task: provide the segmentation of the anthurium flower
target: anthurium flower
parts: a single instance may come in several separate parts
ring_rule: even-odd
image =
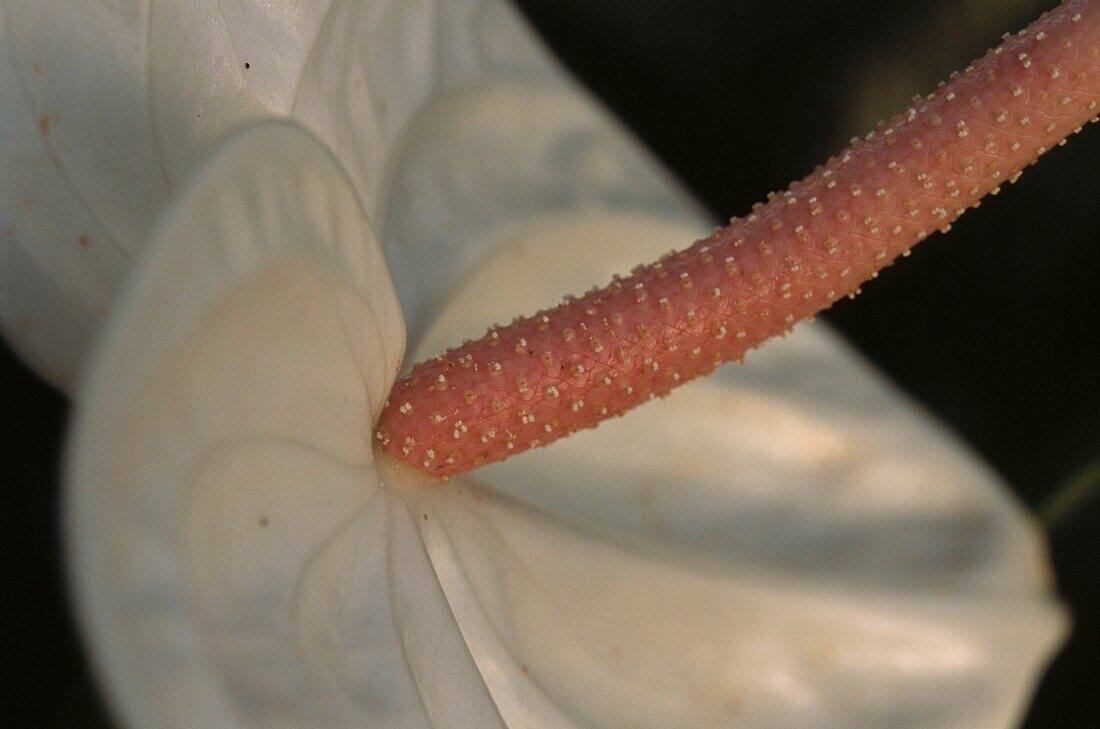
[[[749,360],[615,422],[437,486],[374,456],[374,423],[401,366],[568,291],[579,291],[700,232],[704,221],[653,165],[555,70],[505,7],[495,2],[357,2],[261,4],[244,1],[3,5],[1,81],[28,102],[3,111],[17,154],[38,176],[21,180],[6,167],[7,208],[4,254],[26,285],[0,301],[12,339],[59,383],[84,365],[55,339],[63,333],[100,341],[82,382],[67,471],[69,554],[84,629],[105,690],[123,722],[135,726],[652,726],[1009,726],[1017,721],[1037,674],[1065,632],[1065,616],[1051,595],[1041,538],[993,475],[819,324],[805,325]]]

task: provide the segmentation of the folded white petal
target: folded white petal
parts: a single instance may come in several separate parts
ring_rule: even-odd
[[[398,290],[414,342],[457,285],[498,249],[507,246],[528,232],[592,210],[684,219],[691,217],[693,208],[634,142],[576,90],[558,83],[537,85],[508,80],[453,92],[425,110],[407,132],[403,151],[388,191],[382,234],[388,260],[397,281],[417,281],[417,286]],[[670,238],[663,242],[666,248],[683,240]],[[551,293],[544,304],[564,292]]]
[[[409,666],[430,719],[430,726],[442,729],[504,729],[508,726],[497,710],[472,656],[450,605],[444,594],[416,525],[427,514],[398,499],[392,501],[389,527],[391,531],[388,554],[393,595],[393,614]]]
[[[529,712],[535,704],[516,700],[533,692],[551,697],[553,712],[514,722],[514,726],[559,726],[558,714],[583,727],[819,727],[856,726],[945,727],[1014,727],[1036,668],[1043,663],[1062,626],[1056,610],[1027,590],[970,590],[950,584],[901,588],[869,581],[860,587],[805,579],[782,570],[759,570],[739,564],[697,564],[671,553],[621,545],[537,514],[499,497],[464,486],[423,499],[431,517],[423,526],[425,541],[474,654],[500,707],[517,704]]]
[[[531,87],[571,88],[513,7],[499,0],[0,0],[0,163],[0,330],[40,374],[70,392],[86,353],[167,197],[228,131],[247,121],[275,117],[294,117],[316,132],[338,157],[352,179],[373,226],[381,228],[386,191],[401,164],[406,131],[433,101],[454,91],[503,80],[516,80]],[[417,276],[403,275],[398,283],[405,301],[415,301],[422,290]],[[465,272],[456,268],[448,278],[423,294],[434,301],[447,293]]]
[[[371,457],[372,423],[402,357],[402,320],[383,259],[349,181],[325,148],[306,132],[285,123],[267,122],[232,136],[186,187],[161,221],[148,255],[137,271],[93,362],[77,417],[67,475],[68,550],[86,634],[116,708],[132,726],[341,726],[353,708],[357,715],[417,716],[420,706],[391,622],[378,618],[373,605],[388,603],[384,540],[354,531],[351,538],[371,553],[356,564],[338,544],[343,524],[373,524],[388,513]],[[330,551],[340,554],[334,564],[371,581],[351,592],[372,608],[354,615],[323,610],[328,594],[344,603]],[[322,701],[327,671],[341,673],[348,684],[366,680],[366,700]],[[366,620],[371,664],[355,664],[346,644],[334,651],[331,641]],[[391,700],[383,706],[369,699],[379,692]]]
[[[1007,727],[1017,722],[1037,674],[1064,636],[1066,619],[1052,595],[1041,536],[997,480],[945,432],[881,379],[821,324],[810,324],[750,355],[745,366],[732,366],[595,429],[475,472],[460,481],[467,493],[476,483],[533,511],[494,498],[444,497],[432,501],[445,530],[424,530],[444,586],[479,663],[499,668],[503,654],[528,667],[490,685],[501,707],[533,681],[558,709],[583,725],[678,726],[868,726]],[[564,292],[578,293],[700,231],[676,220],[594,212],[529,231],[478,270],[442,312],[415,357],[480,332],[485,323],[537,310]]]
[[[149,36],[147,61],[150,93],[150,116],[155,126],[166,173],[173,182],[179,182],[221,136],[244,121],[260,117],[289,115],[306,60],[335,0],[152,0],[147,32]]]
[[[43,376],[64,389],[71,388],[81,361],[95,334],[166,190],[158,164],[148,106],[144,67],[147,2],[120,0],[111,3],[62,0],[4,0],[0,5],[0,141],[0,327],[20,352]]]

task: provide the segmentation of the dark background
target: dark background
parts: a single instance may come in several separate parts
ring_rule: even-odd
[[[1100,501],[1087,495],[1065,509],[1050,501],[1054,494],[1077,488],[1095,494],[1100,468],[1100,125],[1094,125],[956,225],[948,238],[937,236],[873,284],[855,302],[844,302],[826,316],[871,360],[966,439],[1001,474],[1025,503],[1049,517],[1053,560],[1061,593],[1075,612],[1075,631],[1041,685],[1026,727],[1091,726],[1100,714],[1100,578]],[[1026,0],[521,0],[519,4],[563,59],[720,217],[742,213],[769,190],[783,188],[845,143],[990,47],[1002,31],[1019,29],[1051,3]],[[3,566],[3,703],[12,726],[106,726],[74,633],[60,567],[57,469],[68,403],[30,373],[0,344],[0,412],[8,429],[0,440],[0,562]]]

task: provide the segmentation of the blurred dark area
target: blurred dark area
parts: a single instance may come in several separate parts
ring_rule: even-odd
[[[1093,726],[1100,713],[1100,568],[1100,501],[1087,496],[1100,462],[1100,125],[1093,125],[958,223],[948,237],[937,236],[826,317],[886,374],[950,426],[997,470],[1026,505],[1049,516],[1052,558],[1060,592],[1074,612],[1074,632],[1045,676],[1025,726],[1030,727]],[[571,70],[652,149],[719,218],[742,213],[770,190],[783,188],[862,132],[994,44],[1002,31],[1019,29],[1053,3],[1047,0],[520,0],[519,5]],[[108,727],[90,682],[67,602],[60,556],[58,472],[68,402],[28,372],[6,347],[0,353],[0,409],[7,427],[0,442],[4,500],[0,530],[4,574],[4,702],[16,726]],[[1068,488],[1085,497],[1050,503]]]

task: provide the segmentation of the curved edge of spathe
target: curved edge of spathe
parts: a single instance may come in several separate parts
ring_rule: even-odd
[[[127,725],[149,726],[162,724],[163,718],[148,713],[153,709],[132,700],[133,692],[118,688],[131,684],[143,669],[135,665],[128,642],[119,635],[120,626],[111,613],[115,586],[103,578],[112,568],[103,530],[102,510],[109,507],[90,486],[79,481],[88,471],[95,472],[102,457],[98,443],[89,441],[86,433],[105,427],[103,418],[121,418],[114,396],[127,391],[125,371],[133,373],[128,381],[139,380],[166,356],[165,342],[144,344],[139,348],[125,346],[135,324],[147,315],[142,308],[150,290],[180,255],[165,238],[196,195],[229,165],[239,164],[242,153],[258,149],[275,155],[284,154],[292,144],[307,140],[312,146],[307,153],[347,181],[347,174],[337,158],[313,133],[293,120],[274,118],[245,124],[227,134],[181,188],[156,221],[151,238],[152,244],[133,270],[116,303],[114,315],[106,322],[77,385],[80,395],[68,428],[62,471],[61,525],[70,603],[93,668],[93,675],[113,715]],[[199,321],[228,291],[245,284],[266,265],[278,265],[280,252],[269,261],[249,259],[247,255],[232,262],[246,274],[231,280],[220,293],[188,308],[176,321],[181,331],[188,331],[186,321]],[[401,334],[384,355],[389,373],[380,374],[390,383],[404,353],[404,326],[391,281],[388,291],[379,295],[393,304],[374,316],[390,318],[392,335]],[[231,706],[217,706],[220,696],[193,697],[208,710],[232,716]],[[348,183],[349,196],[369,231],[362,202]],[[380,267],[389,281],[380,253],[365,265]],[[168,308],[173,304],[159,291],[156,297]],[[381,409],[385,394],[371,408]],[[302,157],[301,147],[291,153]]]

